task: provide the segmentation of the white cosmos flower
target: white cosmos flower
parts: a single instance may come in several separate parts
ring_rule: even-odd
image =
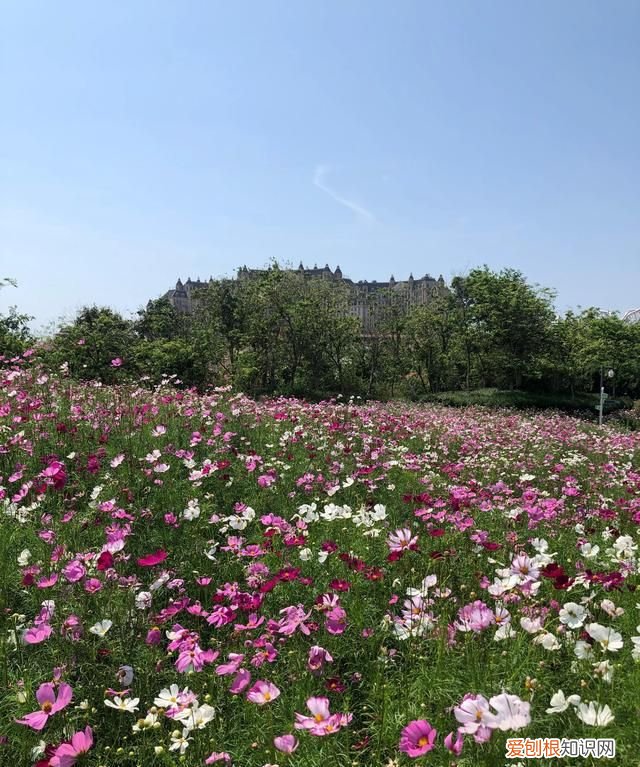
[[[108,619],[103,620],[98,622],[88,629],[89,631],[97,636],[104,637],[113,625],[112,621]]]
[[[610,628],[596,623],[586,625],[585,629],[590,636],[606,651],[616,652],[623,647],[622,635]]]
[[[406,594],[409,596],[427,596],[429,589],[436,585],[437,581],[437,577],[434,573],[430,575],[428,575],[423,579],[419,588],[414,588],[410,587],[406,589]]]
[[[606,726],[614,721],[614,716],[608,705],[603,706],[596,702],[591,702],[587,703],[579,703],[577,710],[577,715],[579,719],[589,726]]]
[[[136,733],[152,728],[155,729],[160,726],[158,720],[158,715],[149,711],[144,719],[138,719],[136,723],[132,727],[133,732]]]
[[[570,705],[577,706],[580,702],[580,696],[575,694],[568,697],[565,697],[564,693],[560,688],[552,697],[550,701],[550,707],[546,709],[546,713],[553,714],[564,712]]]
[[[632,652],[632,658],[636,661],[640,660],[640,636],[634,636],[630,638],[633,645]],[[635,630],[640,632],[640,625]]]
[[[104,700],[104,704],[108,707],[121,711],[132,713],[138,710],[139,698],[127,698],[123,699],[119,696],[114,696],[113,702],[108,699]]]
[[[494,641],[500,641],[512,638],[516,636],[516,633],[508,622],[500,624],[494,635]]]
[[[600,547],[597,545],[593,546],[593,545],[589,543],[584,543],[580,548],[580,552],[583,557],[587,559],[592,559],[596,557],[600,551]]]
[[[584,660],[593,658],[593,650],[592,646],[588,643],[582,640],[578,640],[575,644],[574,649],[574,653],[579,659]]]
[[[174,718],[180,721],[187,730],[191,731],[195,729],[203,729],[208,723],[214,719],[215,715],[215,709],[211,706],[207,704],[199,705],[196,701],[191,708],[187,708],[176,714]]]
[[[587,612],[584,607],[574,602],[566,602],[563,606],[559,613],[559,618],[560,622],[572,629],[580,628],[583,625]]]
[[[555,636],[549,632],[545,631],[536,635],[533,640],[533,643],[541,645],[545,649],[549,651],[555,651],[560,649],[561,645]]]
[[[600,677],[604,682],[611,683],[613,676],[613,666],[610,661],[604,660],[598,663],[594,663],[593,666],[594,674]]]
[[[31,558],[32,554],[29,549],[23,549],[17,559],[17,562],[19,566],[23,567],[27,566]]]
[[[169,688],[163,688],[153,702],[155,706],[166,709],[178,706],[180,699],[186,697],[189,693],[189,688],[185,687],[181,692],[177,684],[171,684]]]
[[[190,731],[186,728],[184,728],[181,733],[177,729],[171,733],[171,744],[169,748],[170,751],[178,751],[183,755],[192,739],[188,737]]]

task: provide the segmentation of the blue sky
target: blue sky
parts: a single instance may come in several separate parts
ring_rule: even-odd
[[[106,3],[22,0],[1,5],[0,58],[3,86],[0,128],[0,276],[16,277],[20,288],[0,290],[0,310],[13,303],[36,317],[36,328],[73,313],[83,304],[98,303],[131,312],[174,285],[177,278],[231,275],[238,265],[260,266],[271,260],[337,265],[353,279],[461,274],[476,265],[520,268],[532,281],[557,289],[559,308],[596,305],[621,311],[640,304],[640,5],[636,0],[473,1],[388,0],[122,1]]]

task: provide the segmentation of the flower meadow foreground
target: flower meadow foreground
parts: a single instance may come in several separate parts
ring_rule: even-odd
[[[288,398],[257,402],[222,388],[203,395],[171,386],[81,384],[41,372],[27,355],[0,368],[0,592],[0,764],[43,767],[165,765],[301,766],[498,765],[519,763],[505,758],[507,739],[616,739],[615,760],[539,758],[520,763],[640,765],[640,612],[638,530],[640,523],[640,438],[553,414],[515,415],[507,411],[330,402],[310,404]]]

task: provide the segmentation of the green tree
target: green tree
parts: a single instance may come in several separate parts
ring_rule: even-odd
[[[0,314],[0,356],[11,357],[21,353],[33,342],[33,337],[29,328],[28,323],[34,318],[25,314],[19,313],[16,306],[10,306],[7,313]],[[0,279],[0,289],[7,287],[17,287],[17,283],[11,278]]]
[[[541,376],[540,357],[550,339],[554,316],[552,291],[529,284],[521,272],[510,268],[495,273],[485,266],[481,269],[474,269],[466,277],[455,280],[455,287],[463,320],[463,333],[468,361],[467,368],[467,381],[470,377],[470,358],[475,351],[479,371],[486,384],[504,385],[520,389],[525,378],[535,378]]]
[[[138,340],[133,323],[108,307],[89,306],[80,310],[73,321],[63,326],[52,339],[46,356],[50,362],[59,365],[67,362],[70,375],[82,379],[96,379],[108,383],[114,381],[120,375],[137,372],[134,364]],[[112,361],[119,359],[123,361],[123,369],[113,366]]]

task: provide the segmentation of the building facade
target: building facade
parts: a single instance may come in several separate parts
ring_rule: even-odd
[[[301,262],[298,269],[282,270],[294,273],[307,280],[322,280],[346,288],[349,299],[348,312],[359,319],[365,334],[374,332],[381,313],[380,308],[392,302],[407,312],[417,306],[424,305],[439,296],[447,293],[448,289],[441,274],[437,280],[427,274],[415,280],[411,273],[407,280],[397,281],[392,274],[388,282],[360,280],[356,282],[343,275],[339,265],[334,271],[327,265],[323,268],[307,268]],[[164,297],[179,311],[187,313],[193,312],[197,299],[197,292],[208,285],[212,280],[205,281],[188,279],[184,282],[178,280],[174,289],[167,292]],[[242,281],[256,279],[269,273],[270,269],[250,269],[244,266],[237,271],[237,280]]]

